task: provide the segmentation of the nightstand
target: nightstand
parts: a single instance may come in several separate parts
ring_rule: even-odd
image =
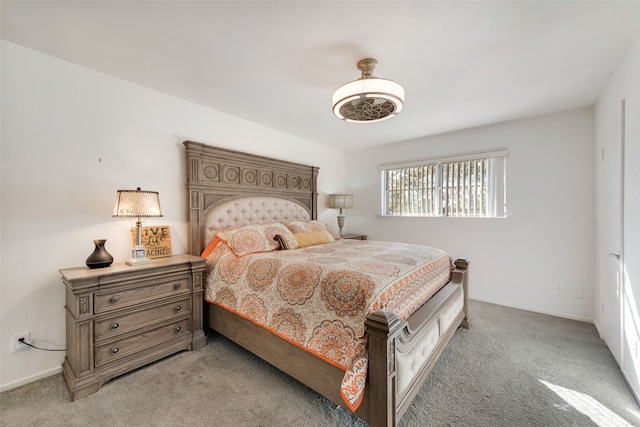
[[[203,329],[203,275],[205,260],[188,254],[170,257],[154,259],[152,263],[135,266],[130,266],[124,263],[115,263],[106,268],[92,269],[84,267],[59,270],[66,288],[66,356],[62,366],[63,376],[73,401],[95,392],[110,379],[182,350],[194,350],[207,344]]]
[[[343,234],[345,235],[341,235],[342,240],[343,239],[360,240],[367,240],[367,235],[359,234]]]

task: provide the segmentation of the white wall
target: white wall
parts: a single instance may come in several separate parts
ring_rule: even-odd
[[[334,212],[325,210],[326,194],[344,190],[344,153],[98,73],[4,41],[2,45],[1,217],[0,352],[0,389],[4,390],[59,371],[65,353],[30,350],[12,354],[9,347],[12,335],[29,331],[36,345],[47,347],[65,343],[64,289],[57,269],[83,265],[93,248],[93,239],[107,238],[106,247],[118,263],[130,257],[130,221],[111,217],[117,189],[140,188],[159,191],[164,217],[149,220],[148,225],[170,225],[174,254],[186,253],[188,217],[186,194],[186,171],[182,141],[188,139],[303,163],[319,166],[320,219],[332,221]]]
[[[595,108],[596,129],[600,129],[623,99],[625,99],[625,152],[624,175],[624,231],[623,262],[625,295],[628,299],[625,303],[622,366],[623,373],[637,396],[640,396],[640,362],[637,351],[632,353],[632,347],[637,346],[640,339],[640,318],[638,314],[640,307],[640,99],[640,38],[635,42],[600,96]],[[598,273],[597,300],[594,308],[596,324],[600,325],[602,321],[602,313],[600,309],[602,278]],[[602,161],[597,155],[597,164],[598,214],[602,209],[601,203],[602,187]],[[596,150],[598,155],[602,146],[601,132],[596,132]],[[599,274],[602,268],[601,258],[597,256]],[[598,223],[598,237],[603,230]],[[598,245],[597,254],[601,253]]]
[[[582,320],[593,320],[594,288],[595,201],[593,187],[594,161],[593,108],[587,108],[487,126],[358,151],[347,154],[347,191],[354,193],[354,208],[347,211],[345,231],[367,233],[371,239],[426,244],[447,250],[454,257],[467,258],[471,263],[470,297],[477,299]],[[379,218],[381,179],[376,165],[383,163],[410,160],[505,147],[510,153],[507,164],[507,219],[421,218]],[[556,283],[565,284],[565,294],[558,294],[553,290]]]

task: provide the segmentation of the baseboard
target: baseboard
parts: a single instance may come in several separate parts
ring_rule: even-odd
[[[562,318],[584,322],[594,324],[594,319],[584,318],[579,316],[575,316],[544,310],[537,309],[515,305],[499,301],[496,301],[488,299],[473,297],[469,297],[470,299],[488,303],[494,304],[526,311],[549,315]],[[473,315],[471,312],[471,319]]]
[[[636,401],[640,406],[640,396],[633,386],[631,382],[629,380],[625,371],[621,369],[621,372],[624,379],[628,387]]]
[[[13,382],[0,385],[0,392],[2,392],[13,389],[32,382],[51,376],[61,373],[62,369],[61,366],[57,366],[57,367],[29,376]]]
[[[600,325],[598,321],[594,320],[594,325],[600,338],[603,339],[603,333]]]

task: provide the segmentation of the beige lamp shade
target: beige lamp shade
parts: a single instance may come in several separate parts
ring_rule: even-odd
[[[353,208],[353,194],[330,194],[329,197],[329,207],[336,209],[346,209]]]
[[[150,191],[142,191],[138,186],[137,190],[118,190],[113,215],[115,217],[162,217],[158,192]]]

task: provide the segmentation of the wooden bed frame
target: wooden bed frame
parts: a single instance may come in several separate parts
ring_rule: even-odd
[[[365,322],[368,337],[369,367],[364,397],[355,414],[372,426],[396,426],[459,326],[469,328],[467,302],[468,288],[468,262],[458,258],[450,282],[404,322],[391,312],[379,311],[369,316]],[[207,215],[221,205],[234,200],[249,197],[271,197],[288,200],[305,208],[311,219],[317,219],[317,176],[319,168],[206,145],[185,140],[187,163],[187,181],[190,216],[190,254],[200,255],[214,232],[205,228]],[[205,303],[204,315],[207,326],[240,345],[340,406],[346,407],[340,394],[340,386],[344,372],[306,351],[281,339],[270,332],[216,305]],[[415,368],[403,363],[410,357],[423,359]],[[260,222],[260,218],[247,218],[240,221],[248,223]]]

